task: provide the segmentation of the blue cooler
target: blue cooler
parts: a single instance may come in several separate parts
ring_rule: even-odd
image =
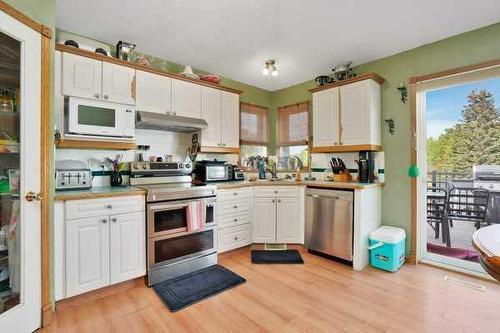
[[[370,234],[369,240],[370,260],[373,267],[392,272],[397,271],[403,264],[405,260],[405,241],[406,235],[404,229],[388,226],[382,226]]]

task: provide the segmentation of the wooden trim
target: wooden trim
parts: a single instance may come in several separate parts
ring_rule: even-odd
[[[312,147],[311,150],[312,153],[324,153],[345,152],[369,151],[376,151],[374,152],[382,151],[382,146],[380,145],[368,144],[365,144],[361,145],[346,145],[334,146],[316,147]]]
[[[89,149],[112,150],[132,150],[136,149],[136,142],[123,142],[101,141],[82,140],[66,139],[58,140],[55,144],[57,149]]]
[[[459,67],[445,70],[425,75],[410,77],[410,84],[439,78],[473,71],[482,69],[490,67],[500,66],[500,59],[495,59],[497,60],[492,60],[483,62],[476,64]]]
[[[50,227],[51,221],[50,212],[52,201],[50,188],[50,184],[52,177],[51,167],[52,163],[51,152],[51,142],[52,138],[51,129],[51,87],[50,83],[51,75],[51,51],[50,38],[43,35],[41,37],[41,142],[41,193],[42,197],[41,206],[41,293],[42,315],[42,326],[47,326],[53,321],[53,310],[51,300],[51,292],[52,286],[50,282],[51,278],[50,238]]]
[[[269,143],[265,141],[258,141],[244,140],[240,140],[240,145],[260,146],[265,146],[267,147]]]
[[[131,280],[108,286],[76,296],[62,300],[58,301],[56,304],[58,311],[73,307],[79,307],[85,305],[85,303],[95,301],[102,298],[108,297],[117,293],[125,291],[134,288],[140,287],[145,285],[145,277],[140,277]]]
[[[240,148],[220,147],[213,147],[207,146],[204,146],[200,147],[200,152],[205,153],[220,153],[235,154],[239,154],[240,152]]]
[[[360,74],[353,78],[328,84],[311,89],[307,90],[311,93],[319,92],[320,91],[329,89],[357,82],[369,79],[371,79],[380,84],[381,84],[386,80],[379,75],[373,72],[369,72],[371,73]]]
[[[42,24],[40,24],[33,20],[29,17],[11,6],[0,0],[0,10],[1,10],[10,16],[16,19],[27,26],[34,30],[38,32],[46,38],[51,39],[52,37],[52,30],[48,27]]]
[[[299,146],[308,146],[308,140],[301,140],[299,141],[292,141],[284,143],[279,143],[279,141],[276,145],[277,148],[282,147]]]
[[[206,81],[191,79],[181,75],[167,72],[156,68],[149,67],[115,58],[110,56],[106,56],[96,53],[61,44],[57,44],[55,48],[59,51],[73,54],[77,55],[123,66],[155,74],[172,78],[179,80],[185,81],[208,87],[233,93],[241,95],[242,91],[235,89],[214,84]]]
[[[417,243],[418,235],[418,228],[417,213],[418,205],[417,198],[418,200],[417,185],[417,178],[410,178],[410,197],[411,201],[410,216],[410,249],[409,254],[411,257],[415,257],[415,265],[417,262],[417,251],[418,241]],[[417,118],[416,83],[411,83],[410,86],[409,96],[410,104],[410,165],[417,165],[417,139],[416,135],[417,131]]]
[[[131,188],[127,191],[119,192],[105,192],[97,193],[90,190],[85,191],[85,190],[78,193],[57,193],[54,198],[55,201],[66,201],[79,200],[101,198],[105,198],[118,197],[140,195],[146,195],[147,191],[139,188]]]
[[[241,106],[243,105],[251,107],[259,108],[269,111],[269,108],[268,107],[256,104],[248,103],[244,102],[240,102],[240,109],[241,111]]]

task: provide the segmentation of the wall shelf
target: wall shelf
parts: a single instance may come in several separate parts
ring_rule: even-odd
[[[104,141],[78,140],[64,139],[54,141],[57,149],[86,149],[109,150],[131,150],[136,149],[136,142],[122,142]]]

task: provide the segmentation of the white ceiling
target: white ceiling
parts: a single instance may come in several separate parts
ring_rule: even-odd
[[[124,0],[57,0],[57,26],[62,29],[114,44],[119,40],[137,42],[139,51],[168,59],[181,64],[185,64],[272,91],[311,79],[318,75],[328,73],[334,65],[351,59],[355,65],[393,54],[500,21],[500,0],[384,0],[380,1],[368,0],[147,0],[140,1]],[[281,75],[271,78],[265,77],[260,73],[266,59],[275,58]]]

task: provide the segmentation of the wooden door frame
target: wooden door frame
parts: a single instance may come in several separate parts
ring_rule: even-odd
[[[411,165],[417,165],[418,160],[417,139],[417,120],[418,116],[417,111],[417,83],[426,81],[483,69],[500,65],[500,59],[491,60],[479,63],[445,70],[425,75],[411,77],[409,80],[410,121],[410,161]],[[408,262],[416,264],[418,260],[419,254],[418,242],[419,238],[418,231],[418,197],[417,178],[410,178],[410,196],[411,200],[410,221],[410,251],[407,260]],[[426,175],[420,175],[421,177]]]
[[[0,10],[27,26],[40,33],[41,38],[41,120],[40,144],[41,146],[41,169],[40,171],[41,181],[41,233],[41,310],[42,326],[49,325],[53,318],[53,309],[51,299],[51,278],[50,237],[50,217],[51,193],[50,189],[52,156],[51,155],[52,138],[51,131],[51,57],[51,46],[52,30],[48,27],[33,20],[13,7],[0,0]]]

